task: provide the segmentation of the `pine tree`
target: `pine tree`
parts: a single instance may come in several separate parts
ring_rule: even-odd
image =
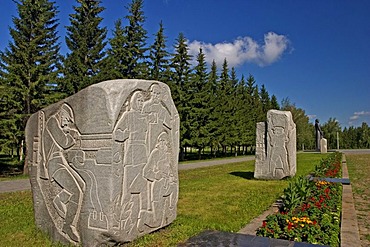
[[[265,114],[267,114],[267,111],[271,109],[271,105],[270,98],[269,94],[264,84],[261,87],[260,91],[260,95],[262,107],[262,112]]]
[[[127,63],[126,65],[128,53],[125,47],[126,42],[126,37],[124,34],[124,29],[122,26],[122,20],[118,19],[115,23],[115,28],[113,32],[113,37],[109,40],[110,46],[107,52],[107,57],[103,60],[104,68],[102,77],[106,80],[127,78]]]
[[[35,112],[50,103],[54,98],[53,91],[49,90],[56,87],[58,69],[60,62],[59,50],[61,45],[58,42],[57,30],[58,22],[56,18],[57,10],[53,2],[46,0],[20,0],[15,2],[17,6],[18,16],[13,18],[14,27],[10,27],[10,34],[13,40],[9,42],[8,47],[5,51],[0,53],[0,67],[1,87],[0,100],[2,105],[0,114],[1,118],[0,124],[1,134],[1,138],[6,140],[8,148],[16,147],[19,153],[20,144],[24,138],[24,130],[26,122],[30,114]]]
[[[129,4],[127,8],[130,14],[125,17],[130,23],[124,28],[124,34],[125,40],[124,49],[126,53],[126,59],[124,63],[126,70],[124,74],[124,78],[146,78],[148,73],[147,70],[147,66],[145,61],[146,57],[145,54],[148,49],[146,47],[147,31],[144,29],[143,24],[145,20],[143,9],[143,0],[132,0],[131,4]]]
[[[245,97],[248,103],[249,108],[247,112],[245,114],[249,116],[248,120],[245,123],[245,129],[247,130],[246,137],[246,145],[251,147],[255,145],[256,131],[256,123],[261,121],[265,121],[267,117],[263,116],[262,107],[260,100],[258,87],[256,84],[255,77],[254,79],[253,75],[249,75],[246,81],[245,89],[246,91],[246,95]]]
[[[151,47],[150,54],[150,78],[154,80],[162,81],[163,82],[167,82],[168,78],[166,78],[166,74],[165,73],[168,69],[169,67],[167,58],[169,54],[166,50],[166,38],[164,35],[164,31],[163,24],[164,23],[160,22],[160,26],[158,31],[155,36],[156,37],[154,43]]]
[[[275,95],[272,95],[271,98],[271,103],[270,101],[271,105],[271,109],[274,109],[279,110],[280,108],[278,101]]]
[[[219,145],[216,131],[217,131],[218,124],[219,118],[220,117],[217,110],[219,106],[218,103],[217,98],[217,94],[218,82],[219,78],[217,72],[217,66],[215,61],[213,60],[211,65],[211,69],[208,75],[207,91],[209,92],[209,107],[210,111],[208,123],[208,128],[210,142],[209,144],[211,148],[211,152],[212,154],[216,154],[215,150]]]
[[[222,151],[225,155],[227,146],[232,145],[232,138],[231,133],[234,127],[229,125],[234,123],[232,123],[232,103],[230,103],[230,99],[232,96],[232,83],[229,74],[228,63],[225,57],[221,72],[216,93],[217,97],[217,102],[218,106],[215,110],[217,113],[217,121],[218,119],[217,125],[218,125],[216,133],[219,144],[222,146]]]
[[[235,97],[234,101],[235,107],[234,114],[235,128],[236,138],[235,136],[235,141],[239,148],[239,150],[241,146],[245,146],[246,140],[246,130],[245,128],[248,116],[246,113],[250,108],[250,107],[247,103],[248,101],[246,93],[245,82],[246,84],[245,79],[243,74],[241,78],[241,79],[235,87]]]
[[[210,96],[207,69],[205,60],[205,56],[201,48],[196,58],[197,64],[194,68],[194,72],[191,79],[191,84],[188,89],[189,93],[189,101],[188,99],[189,108],[188,117],[189,115],[188,123],[189,137],[191,141],[191,146],[198,148],[198,158],[201,159],[201,152],[205,146],[209,144],[209,124],[210,104],[209,105]]]
[[[99,16],[104,9],[104,8],[100,6],[101,0],[77,0],[79,5],[74,7],[75,13],[70,14],[70,26],[67,26],[67,32],[66,43],[70,51],[67,55],[64,64],[64,82],[63,89],[66,93],[71,94],[75,93],[84,88],[101,80],[100,73],[104,68],[102,62],[105,55],[104,49],[106,45],[106,41],[107,29],[100,27],[101,21],[104,19]]]
[[[188,48],[187,44],[186,39],[183,33],[180,33],[176,40],[175,49],[175,53],[171,59],[171,63],[170,66],[173,71],[171,80],[169,83],[171,90],[173,99],[179,113],[180,119],[180,159],[183,159],[185,154],[184,152],[187,145],[189,145],[189,139],[187,126],[188,124],[187,119],[188,121],[188,100],[189,94],[188,90],[189,82],[189,77],[191,73],[190,64],[191,57],[188,53]]]

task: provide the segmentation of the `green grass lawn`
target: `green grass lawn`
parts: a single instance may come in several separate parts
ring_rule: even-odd
[[[254,161],[249,161],[192,170],[179,171],[180,189],[178,208],[178,217],[171,225],[154,233],[143,236],[127,246],[174,246],[207,229],[219,230],[231,232],[237,232],[254,218],[270,207],[275,200],[283,193],[283,189],[287,186],[288,180],[273,181],[257,180],[253,179]],[[31,192],[0,193],[0,221],[3,225],[0,229],[1,246],[53,246],[47,237],[39,231],[35,229],[32,203]],[[309,174],[313,169],[325,155],[313,153],[300,153],[297,158],[298,162],[297,176]]]
[[[361,244],[364,246],[370,246],[370,186],[369,188],[370,180],[370,175],[369,177],[370,169],[370,154],[357,154],[355,155],[346,155],[346,158],[348,167],[349,175],[351,182],[354,196],[355,206],[357,213],[357,218],[360,232]]]

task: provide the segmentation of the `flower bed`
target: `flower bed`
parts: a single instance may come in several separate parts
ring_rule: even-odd
[[[300,242],[308,242],[314,244],[318,244],[334,246],[339,246],[340,221],[341,205],[341,193],[342,189],[341,184],[322,181],[311,181],[305,177],[299,177],[290,182],[288,186],[284,191],[283,200],[283,205],[278,214],[269,215],[257,231],[257,236],[262,236],[283,239]],[[316,177],[339,177],[341,169],[341,153],[333,153],[327,159],[323,160],[316,167],[313,175]]]

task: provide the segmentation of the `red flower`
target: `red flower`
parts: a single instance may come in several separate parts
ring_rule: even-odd
[[[288,224],[288,230],[291,230],[293,228],[294,224],[290,222]]]
[[[266,227],[266,221],[263,221],[262,227]]]

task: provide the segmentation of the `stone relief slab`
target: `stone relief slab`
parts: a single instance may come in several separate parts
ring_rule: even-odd
[[[256,134],[256,156],[254,177],[258,179],[281,179],[285,177],[290,177],[295,175],[296,171],[296,127],[292,117],[291,112],[287,111],[269,110],[267,114],[267,122],[261,122],[257,123]]]
[[[31,116],[26,127],[27,161],[30,169],[30,176],[33,194],[36,225],[50,234],[53,239],[66,243],[79,244],[83,246],[113,245],[117,243],[126,242],[170,224],[176,218],[178,193],[179,116],[167,85],[158,81],[136,80],[131,79],[106,81],[93,85],[62,101],[45,108]]]

